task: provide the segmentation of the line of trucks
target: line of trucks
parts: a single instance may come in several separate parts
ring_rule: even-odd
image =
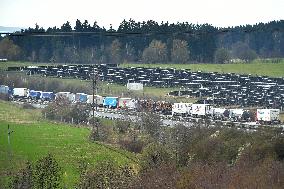
[[[0,94],[4,94],[8,95],[10,99],[15,100],[32,100],[38,102],[49,102],[61,97],[67,98],[70,102],[75,103],[84,103],[91,104],[94,102],[98,107],[102,107],[112,109],[126,109],[132,111],[150,111],[160,113],[165,115],[185,117],[193,117],[210,118],[216,120],[224,120],[240,122],[243,121],[248,122],[252,122],[256,121],[262,124],[275,124],[280,123],[280,109],[255,109],[227,108],[214,107],[213,105],[209,104],[180,103],[173,103],[162,101],[144,100],[135,99],[124,97],[104,97],[99,95],[95,95],[93,100],[93,95],[89,95],[84,93],[58,92],[58,93],[33,90],[29,90],[28,88],[12,88],[4,85],[0,85]]]
[[[182,103],[174,103],[172,107],[172,115],[175,116],[180,116],[185,117],[189,116],[196,117],[204,117],[202,118],[210,117],[214,119],[215,120],[221,120],[225,121],[227,120],[239,122],[240,121],[246,121],[251,122],[256,121],[260,123],[261,124],[270,124],[274,123],[276,124],[280,123],[280,109],[252,109],[230,108],[223,108],[215,107],[209,104],[202,104]]]

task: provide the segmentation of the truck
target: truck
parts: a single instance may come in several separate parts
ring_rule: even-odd
[[[118,101],[118,108],[121,109],[136,109],[137,107],[137,102],[138,104],[137,100],[129,98],[119,98]]]
[[[29,98],[36,100],[40,99],[42,94],[42,91],[40,91],[30,90],[29,94]]]
[[[226,117],[225,113],[226,109],[224,108],[213,108],[212,110],[212,114],[214,118],[215,119],[220,120],[224,120]]]
[[[9,94],[10,87],[9,89],[9,87],[4,85],[0,85],[0,93],[5,94]]]
[[[103,103],[104,97],[99,95],[94,95],[94,103],[96,103],[98,107],[103,107]],[[92,104],[93,102],[93,95],[87,95],[87,103]]]
[[[59,92],[55,94],[55,97],[56,99],[61,97],[66,98],[71,102],[75,102],[75,94],[74,94],[70,92]]]
[[[210,116],[212,113],[212,105],[208,104],[192,104],[191,115],[195,117],[201,117]]]
[[[55,97],[56,99],[61,97],[68,98],[69,94],[71,94],[71,92],[59,92],[55,94]]]
[[[42,92],[41,97],[42,100],[51,101],[55,99],[55,96],[53,92]]]
[[[12,94],[14,98],[27,98],[29,94],[29,89],[25,88],[15,88],[14,87],[13,92]]]
[[[280,121],[280,116],[279,118],[280,113],[280,109],[257,109],[257,116],[256,114],[257,120],[258,122],[271,124],[272,123],[279,123]]]
[[[75,96],[75,101],[78,102],[82,102],[83,103],[87,102],[87,99],[88,95],[84,93],[76,93]]]
[[[180,115],[181,116],[185,116],[190,115],[192,106],[192,103],[185,103],[179,102],[181,103],[174,103],[172,107],[172,116]]]
[[[135,90],[135,91],[139,90],[143,90],[143,84],[141,83],[127,83],[127,89],[130,90]]]
[[[131,100],[131,98],[119,98],[118,103],[118,108],[123,109],[129,108],[127,106]]]
[[[117,108],[118,102],[118,97],[105,97],[103,101],[103,106],[107,108],[112,108],[113,109]]]
[[[229,109],[229,117],[231,121],[241,121],[242,119],[242,117],[245,111],[244,109]]]

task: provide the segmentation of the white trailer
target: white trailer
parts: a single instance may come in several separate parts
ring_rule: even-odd
[[[212,106],[209,104],[192,104],[191,115],[199,117],[197,116],[207,116],[212,114]]]
[[[262,122],[270,122],[268,123],[275,122],[279,122],[280,120],[279,116],[280,112],[280,109],[257,109],[257,121]]]
[[[243,112],[244,114],[244,109],[229,109],[229,113],[230,111],[229,115],[230,119],[234,121],[241,121],[242,120]]]
[[[62,97],[68,98],[68,95],[72,93],[70,92],[59,92],[55,94],[56,99],[57,98]]]
[[[224,119],[225,117],[224,112],[225,114],[226,109],[224,108],[213,108],[212,110],[212,114],[215,119]]]
[[[118,108],[125,109],[127,108],[127,103],[128,105],[131,100],[131,98],[119,98],[118,101]]]
[[[172,107],[172,116],[179,115],[189,115],[191,113],[192,103],[174,103]]]
[[[59,92],[57,93],[56,93],[55,97],[56,99],[61,97],[66,98],[71,102],[75,102],[75,94],[74,94],[70,92]]]
[[[138,104],[138,101],[134,99],[131,99],[126,105],[128,109],[136,109]]]
[[[139,90],[143,90],[143,84],[141,83],[127,83],[127,89],[130,90],[137,90],[135,91]]]
[[[94,95],[94,103],[95,103],[100,107],[104,106],[103,105],[103,103],[104,97],[103,97],[99,95]],[[93,95],[88,95],[87,98],[87,103],[92,104],[93,102]]]
[[[13,91],[13,96],[15,97],[19,97],[23,98],[28,97],[29,93],[29,89],[25,88],[14,88]]]

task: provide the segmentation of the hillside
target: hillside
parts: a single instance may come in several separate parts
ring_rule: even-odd
[[[12,105],[11,103],[0,101],[0,181],[0,185],[7,181],[7,174],[9,170],[13,172],[22,168],[27,160],[32,161],[33,162],[49,153],[53,154],[63,168],[63,184],[70,188],[75,184],[79,177],[78,167],[79,165],[79,161],[83,159],[93,165],[100,161],[108,159],[119,165],[126,165],[135,166],[135,162],[136,157],[131,153],[124,151],[98,143],[93,143],[88,140],[89,132],[90,132],[88,128],[78,128],[70,125],[53,123],[45,121],[41,118],[41,113],[37,110],[27,110],[17,105]],[[11,147],[8,146],[7,135],[7,129],[8,123],[13,132],[11,135]],[[9,154],[9,148],[11,153]]]

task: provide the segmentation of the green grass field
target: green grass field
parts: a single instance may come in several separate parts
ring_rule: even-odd
[[[0,189],[1,187],[1,182],[7,181],[5,176],[10,169],[13,172],[23,167],[26,161],[29,160],[33,162],[49,153],[52,153],[58,161],[63,170],[63,177],[64,183],[68,188],[72,188],[80,176],[77,168],[80,160],[85,159],[92,165],[96,164],[96,162],[108,159],[115,162],[119,165],[123,165],[127,164],[131,166],[136,166],[136,156],[131,153],[109,146],[99,143],[93,143],[88,140],[89,130],[88,128],[78,128],[70,125],[53,123],[42,120],[42,119],[38,110],[25,110],[17,105],[13,105],[7,102],[0,101],[0,183]],[[8,123],[13,131],[11,138],[11,147],[8,146],[7,131]],[[9,156],[9,148],[11,151],[12,156]]]

